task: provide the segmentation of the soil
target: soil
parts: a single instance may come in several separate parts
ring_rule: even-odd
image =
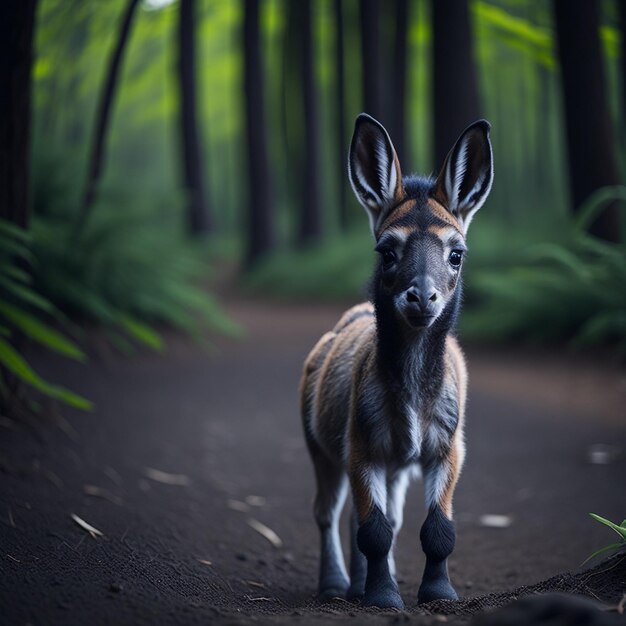
[[[618,558],[587,571],[579,565],[589,554],[615,539],[610,530],[588,517],[591,511],[618,522],[626,516],[626,421],[624,413],[626,378],[619,366],[603,355],[514,348],[469,348],[470,390],[467,425],[468,456],[455,501],[458,546],[450,560],[451,579],[464,600],[415,607],[423,560],[418,537],[424,511],[420,484],[411,487],[397,553],[400,588],[408,609],[403,612],[367,610],[341,600],[322,605],[315,602],[318,538],[311,512],[313,477],[302,436],[297,406],[297,388],[302,360],[319,335],[333,325],[341,311],[337,307],[281,306],[231,297],[226,307],[248,330],[243,340],[217,339],[209,350],[172,336],[166,355],[141,353],[125,359],[100,348],[87,366],[37,355],[37,366],[45,376],[80,392],[96,402],[94,414],[50,413],[35,426],[0,419],[0,622],[8,624],[170,624],[317,623],[355,619],[357,623],[469,623],[475,615],[519,597],[547,591],[574,592],[614,607],[626,590],[626,562]],[[93,537],[70,517],[74,513],[104,534]],[[499,515],[507,527],[493,528],[480,520],[486,514]],[[257,521],[275,532],[274,545],[259,531]]]

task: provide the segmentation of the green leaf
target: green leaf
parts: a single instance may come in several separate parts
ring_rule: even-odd
[[[25,243],[30,241],[30,235],[28,231],[4,219],[0,219],[0,233],[5,234],[13,238]]]
[[[601,188],[592,193],[578,209],[574,225],[577,230],[582,231],[587,231],[590,225],[597,216],[603,211],[607,204],[617,200],[626,200],[626,186],[621,186],[609,186]],[[625,207],[626,203],[622,202],[620,206]]]
[[[7,265],[5,266],[0,266],[0,272],[9,278],[20,282],[26,284],[32,284],[32,276],[27,272],[21,268],[14,265]]]
[[[589,561],[600,554],[612,550],[618,550],[626,548],[626,544],[623,542],[619,542],[617,543],[611,544],[600,549],[594,552],[581,563],[581,566],[586,564]]]
[[[611,528],[612,529],[626,541],[626,526],[619,526],[611,521],[604,518],[594,513],[590,513],[590,516],[597,521]]]
[[[148,325],[137,320],[127,315],[122,315],[119,320],[122,327],[133,337],[142,343],[158,351],[163,350],[163,341],[160,335]]]
[[[60,333],[54,329],[47,326],[31,315],[8,304],[0,302],[0,313],[28,336],[35,341],[62,355],[81,361],[85,361],[85,355],[78,346],[66,338]]]
[[[4,287],[6,291],[22,301],[48,313],[53,314],[57,312],[55,308],[52,304],[29,287],[17,284],[11,280],[0,275],[0,287]]]
[[[88,400],[70,391],[58,386],[53,385],[45,381],[36,373],[19,353],[7,342],[0,337],[0,364],[24,382],[28,384],[42,393],[52,398],[57,399],[68,405],[82,410],[89,411],[93,409],[93,404]]]

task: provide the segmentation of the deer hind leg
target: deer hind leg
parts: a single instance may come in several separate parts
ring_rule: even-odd
[[[324,602],[334,597],[344,597],[349,584],[346,571],[342,552],[339,531],[339,520],[347,492],[347,482],[345,471],[320,452],[312,453],[317,483],[317,490],[314,502],[314,515],[320,531],[321,541],[321,550],[318,593],[320,601]]]
[[[447,559],[454,549],[456,536],[455,528],[452,519],[452,499],[464,456],[464,446],[461,433],[457,432],[447,455],[424,463],[423,470],[428,515],[421,529],[420,538],[426,561],[423,577],[418,593],[418,603],[424,603],[439,599],[457,600],[458,596],[450,583],[447,565]]]
[[[388,559],[393,540],[393,529],[386,516],[387,500],[386,478],[384,470],[373,465],[357,464],[351,466],[350,477],[358,520],[358,529],[356,533],[356,543],[359,550],[365,557],[367,566],[362,602],[363,606],[375,606],[383,608],[405,608],[397,586],[390,573]],[[356,590],[356,586],[359,581],[355,580],[351,586],[350,595]],[[363,571],[358,569],[357,573]]]

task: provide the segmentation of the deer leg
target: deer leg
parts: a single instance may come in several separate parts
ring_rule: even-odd
[[[312,455],[314,463],[317,485],[317,490],[314,502],[314,515],[320,531],[321,543],[321,549],[318,594],[321,602],[327,601],[334,597],[344,597],[349,584],[342,553],[339,532],[339,519],[347,491],[347,482],[344,470],[321,455]]]
[[[367,572],[367,562],[365,557],[358,547],[357,542],[357,538],[359,523],[357,511],[353,508],[350,518],[350,533],[351,545],[350,568],[350,586],[346,595],[346,599],[350,600],[362,598],[365,592],[365,584]]]
[[[370,465],[359,464],[359,466],[351,468],[350,477],[358,518],[358,530],[356,534],[357,547],[367,560],[367,570],[362,605],[386,608],[404,608],[397,584],[390,574],[388,561],[388,557],[393,541],[393,529],[386,516],[386,481],[384,469]]]
[[[424,481],[428,514],[420,532],[420,538],[426,561],[423,577],[418,593],[418,603],[424,603],[439,599],[457,600],[458,596],[450,582],[447,565],[447,559],[454,549],[456,536],[455,528],[452,519],[452,497],[458,478],[464,454],[463,444],[460,433],[457,433],[447,456],[430,460],[423,465]]]
[[[403,515],[406,493],[409,483],[409,470],[400,470],[387,480],[387,517],[392,528],[393,534],[393,541],[388,557],[390,573],[393,578],[396,579],[396,569],[394,556],[394,552],[397,536],[403,524]]]

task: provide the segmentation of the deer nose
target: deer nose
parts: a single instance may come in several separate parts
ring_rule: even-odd
[[[433,289],[429,289],[424,292],[415,286],[412,286],[405,292],[407,301],[411,303],[422,304],[426,304],[426,307],[429,302],[435,302],[437,299],[437,292]]]

